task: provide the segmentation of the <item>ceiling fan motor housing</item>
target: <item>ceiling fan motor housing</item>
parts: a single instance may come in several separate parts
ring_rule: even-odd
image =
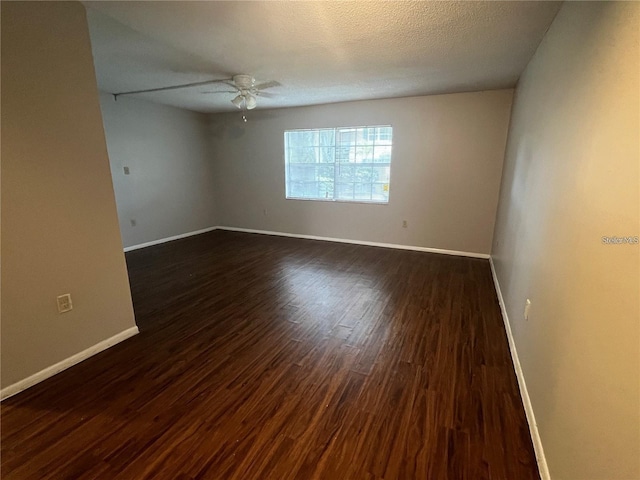
[[[248,75],[242,74],[233,76],[233,81],[239,90],[250,90],[254,87],[255,81],[254,77]]]

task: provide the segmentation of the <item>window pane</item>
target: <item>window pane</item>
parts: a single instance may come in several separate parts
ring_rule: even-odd
[[[302,155],[303,153],[302,161],[306,163],[316,163],[317,161],[318,151],[317,147],[307,147],[302,149]]]
[[[356,138],[356,129],[338,129],[336,135],[336,146],[354,146]]]
[[[331,181],[319,182],[319,199],[333,199],[334,188],[334,184],[333,179]]]
[[[374,166],[372,169],[372,181],[376,182],[389,183],[390,177],[390,166]]]
[[[357,130],[356,137],[356,141],[357,145],[364,145],[372,142],[369,142],[368,137],[367,139],[369,129],[367,128],[358,128]]]
[[[366,201],[371,200],[372,183],[361,183],[354,185],[354,199]]]
[[[294,148],[290,147],[288,150],[288,161],[291,163],[300,163],[303,161],[304,155],[304,149],[302,148]]]
[[[319,161],[323,163],[329,163],[333,164],[335,160],[335,147],[331,146],[333,147],[320,147],[319,151],[319,155],[320,155]]]
[[[355,180],[361,183],[370,183],[372,180],[372,166],[356,166],[354,171],[355,175]]]
[[[300,147],[298,148],[294,148],[289,150],[289,162],[294,163],[316,163],[318,156],[318,147]]]
[[[335,129],[323,129],[319,131],[319,146],[328,146],[332,147],[335,146]]]
[[[337,147],[335,152],[336,158],[336,162],[341,163],[347,163],[352,162],[352,158],[355,158],[355,148],[347,147]]]
[[[336,198],[338,199],[353,200],[354,190],[354,183],[337,183],[336,186]]]
[[[364,139],[365,137],[367,143],[373,143],[375,139],[376,133],[376,128],[374,127],[367,127],[369,128],[364,128]]]
[[[372,200],[377,201],[388,201],[388,185],[374,183],[372,186]],[[386,186],[386,191],[385,189]]]
[[[303,186],[302,182],[289,182],[289,196],[298,198],[302,197],[303,193]]]
[[[354,180],[355,176],[355,167],[351,165],[347,165],[339,164],[336,168],[337,170],[336,175],[337,181],[346,182]]]
[[[305,197],[310,198],[318,198],[318,182],[307,182],[305,186]]]
[[[391,159],[391,152],[392,146],[386,146],[376,145],[374,150],[373,159],[374,162],[379,162],[390,163]]]
[[[334,182],[334,164],[320,164],[315,166],[315,170],[316,180],[323,182]]]
[[[377,132],[376,137],[376,144],[381,145],[391,145],[392,137],[392,128],[387,126],[385,127],[376,127]]]
[[[301,164],[291,164],[289,167],[289,181],[316,181],[315,172],[315,168],[313,165]]]
[[[373,160],[374,149],[373,146],[357,146],[355,154],[355,159],[356,163],[371,163]]]
[[[296,148],[305,145],[304,140],[304,131],[291,131],[286,133],[289,148]]]

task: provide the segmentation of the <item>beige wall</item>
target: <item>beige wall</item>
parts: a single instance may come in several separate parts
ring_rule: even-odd
[[[123,244],[127,247],[215,226],[215,211],[213,162],[209,154],[207,119],[206,115],[121,96],[116,102],[111,95],[101,94],[100,99]],[[124,175],[123,166],[130,167],[130,175]],[[132,226],[132,218],[137,225]]]
[[[135,326],[127,275],[121,243],[84,9],[79,2],[3,2],[1,15],[2,109],[2,247],[1,264],[2,306],[1,357],[2,388],[10,385],[127,329]],[[72,293],[74,309],[66,314],[57,314],[56,297],[65,293]]]
[[[516,93],[505,162],[493,251],[496,267],[552,479],[640,479],[640,374],[639,245],[603,246],[601,236],[639,235],[640,94],[639,75],[639,50],[640,3],[580,3],[565,3],[520,81]],[[529,321],[522,319],[526,297],[532,301]]]
[[[490,250],[512,95],[512,90],[355,102],[298,108],[249,112],[248,123],[243,124],[239,113],[212,116],[213,153],[217,162],[219,225],[301,234],[399,244],[488,254]],[[295,200],[285,200],[283,134],[286,129],[370,125],[392,124],[394,138],[389,205],[381,205]],[[408,228],[402,228],[402,220],[407,220]]]

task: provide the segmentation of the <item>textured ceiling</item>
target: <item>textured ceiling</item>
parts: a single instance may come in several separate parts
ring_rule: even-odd
[[[156,1],[138,2],[86,2],[99,89],[112,93],[229,77],[239,73],[251,74],[260,82],[276,80],[282,85],[269,90],[273,98],[260,98],[258,108],[295,106],[355,100],[480,90],[513,87],[560,7],[559,2],[387,2],[350,1],[314,2],[241,2],[237,1],[189,2]],[[230,93],[202,93],[229,89],[223,84],[139,95],[148,100],[202,112],[234,111]]]

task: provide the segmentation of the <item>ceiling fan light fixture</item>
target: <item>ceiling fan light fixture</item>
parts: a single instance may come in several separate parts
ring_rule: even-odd
[[[256,99],[253,95],[248,93],[245,98],[246,108],[249,110],[253,109],[256,107],[257,103]]]
[[[238,108],[242,108],[241,107],[243,100],[245,100],[244,96],[241,94],[239,94],[230,102]]]

